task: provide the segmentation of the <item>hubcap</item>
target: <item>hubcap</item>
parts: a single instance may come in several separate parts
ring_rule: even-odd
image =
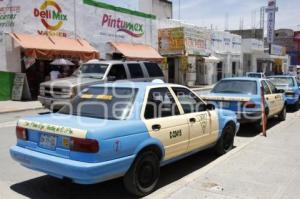
[[[139,184],[144,188],[147,188],[152,185],[155,181],[155,170],[154,166],[150,163],[148,162],[146,162],[142,164],[139,170],[138,175]]]

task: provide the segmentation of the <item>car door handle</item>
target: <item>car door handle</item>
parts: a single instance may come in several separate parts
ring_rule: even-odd
[[[196,123],[196,118],[190,118],[190,123]]]
[[[161,129],[161,125],[157,124],[156,124],[152,126],[152,129],[155,131],[159,131]]]

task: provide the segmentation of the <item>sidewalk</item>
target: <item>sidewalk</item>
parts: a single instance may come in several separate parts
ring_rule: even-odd
[[[34,110],[41,109],[43,108],[40,102],[38,101],[23,102],[15,101],[0,101],[0,114],[12,112],[17,112],[30,110]]]
[[[268,139],[259,135],[243,146],[238,147],[226,155],[221,157],[210,164],[191,174],[159,190],[146,198],[172,198],[176,199],[189,198],[244,198],[279,199],[283,198],[292,199],[298,199],[300,195],[300,157],[299,153],[300,149],[300,131],[300,116],[298,111],[298,115],[294,114],[287,119],[287,121],[278,124],[268,132]]]

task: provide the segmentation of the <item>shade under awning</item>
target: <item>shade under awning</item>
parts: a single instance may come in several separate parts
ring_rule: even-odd
[[[221,60],[215,56],[212,55],[208,57],[204,57],[205,62],[208,63],[219,63]]]
[[[116,42],[110,42],[110,43],[117,51],[121,53],[129,60],[138,60],[143,61],[141,60],[153,61],[157,61],[159,62],[163,60],[163,57],[152,47],[147,45],[137,44],[122,43]]]
[[[26,56],[34,58],[44,58],[53,59],[59,57],[64,57],[75,58],[85,60],[95,59],[99,58],[99,52],[94,48],[86,41],[82,39],[71,39],[63,37],[54,36],[34,35],[19,33],[11,33],[10,35],[22,48]]]

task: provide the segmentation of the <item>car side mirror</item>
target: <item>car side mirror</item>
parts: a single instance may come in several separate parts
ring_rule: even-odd
[[[215,110],[215,105],[211,104],[207,104],[206,106],[206,110],[210,111]]]
[[[116,76],[108,76],[107,79],[109,81],[115,81],[116,80]]]

